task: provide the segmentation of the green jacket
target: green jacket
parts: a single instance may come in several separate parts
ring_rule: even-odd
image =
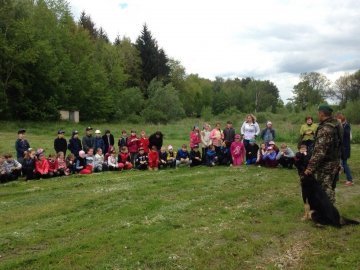
[[[318,125],[314,123],[313,124],[309,126],[310,125],[306,124],[302,125],[300,131],[300,135],[303,136],[302,139],[302,141],[306,141],[309,140],[313,141],[314,139],[315,133],[318,127]],[[310,134],[308,135],[304,134],[309,131],[313,133]]]

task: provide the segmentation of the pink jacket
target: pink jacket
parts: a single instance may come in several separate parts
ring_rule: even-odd
[[[230,147],[230,151],[232,156],[235,157],[244,157],[246,152],[244,144],[241,140],[240,142],[233,142]]]
[[[190,146],[192,149],[195,145],[199,145],[201,142],[201,138],[200,133],[199,133],[195,131],[191,131],[190,136]]]
[[[221,146],[222,144],[223,138],[224,140],[224,135],[222,130],[214,129],[210,132],[210,139],[212,140],[212,144],[215,146]]]

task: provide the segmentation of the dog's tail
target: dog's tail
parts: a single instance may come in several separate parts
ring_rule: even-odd
[[[358,221],[350,219],[343,217],[341,217],[340,222],[341,226],[352,225],[359,225],[360,223]]]

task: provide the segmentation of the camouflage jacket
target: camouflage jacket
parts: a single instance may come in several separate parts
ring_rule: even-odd
[[[330,117],[319,124],[315,136],[315,143],[311,159],[310,160],[307,169],[314,172],[324,167],[326,163],[333,162],[340,162],[341,150],[342,138],[343,130],[341,124],[334,118]]]

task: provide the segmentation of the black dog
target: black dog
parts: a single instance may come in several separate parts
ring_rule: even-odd
[[[310,215],[312,220],[317,223],[323,225],[330,225],[335,227],[339,227],[346,225],[357,225],[360,223],[354,220],[348,219],[340,216],[339,212],[329,199],[328,196],[322,188],[318,181],[316,181],[315,177],[311,175],[303,175],[301,178],[301,183],[303,199],[307,201],[310,206]]]

